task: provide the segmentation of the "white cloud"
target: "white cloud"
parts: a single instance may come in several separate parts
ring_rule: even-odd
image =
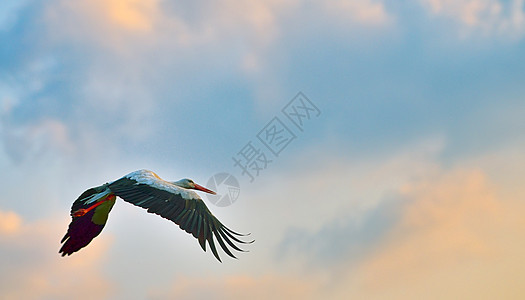
[[[500,35],[513,38],[521,37],[525,32],[525,14],[522,0],[502,1],[496,0],[421,0],[425,6],[435,15],[451,18],[455,20],[464,26],[465,34],[474,31],[478,31],[488,35]]]
[[[217,57],[228,63],[228,70],[244,72],[256,87],[256,98],[262,102],[280,98],[284,88],[277,72],[286,66],[278,58],[287,56],[280,52],[280,46],[290,29],[296,30],[296,23],[315,22],[325,31],[365,31],[371,28],[384,27],[391,18],[381,1],[342,0],[314,3],[297,0],[276,1],[272,0],[249,2],[235,0],[203,1],[196,10],[189,4],[176,4],[160,0],[138,1],[134,0],[88,1],[72,1],[57,1],[47,5],[45,17],[49,43],[58,45],[65,41],[92,49],[89,77],[86,82],[90,88],[102,87],[102,91],[110,91],[101,98],[98,94],[91,98],[105,99],[109,105],[125,97],[116,93],[125,87],[131,89],[133,95],[136,89],[144,98],[143,103],[165,101],[157,98],[151,87],[159,82],[143,83],[154,77],[175,69],[181,78],[184,73],[193,73],[195,68],[203,66],[209,70],[215,67]],[[137,111],[147,110],[148,105],[139,105]],[[193,62],[190,67],[186,66],[188,62]],[[312,19],[313,15],[320,20]]]
[[[170,3],[158,0],[139,1],[135,0],[113,0],[109,1],[79,1],[72,3],[65,1],[57,1],[49,5],[46,14],[46,20],[53,30],[53,37],[58,39],[71,38],[81,43],[82,40],[108,46],[123,53],[135,50],[127,47],[130,42],[134,43],[141,40],[158,45],[169,45],[182,47],[199,46],[237,37],[243,37],[248,39],[248,43],[265,43],[273,39],[279,30],[278,17],[283,11],[291,9],[298,1],[293,0],[281,1],[269,0],[257,2],[246,2],[230,0],[224,0],[217,2],[204,3],[196,13],[196,17],[190,20],[184,17],[189,5],[178,6],[177,10],[169,9],[163,9],[163,4],[169,7]],[[63,18],[65,12],[70,15]],[[140,48],[148,45],[142,44]]]
[[[31,124],[19,126],[4,122],[0,132],[2,145],[5,151],[14,163],[21,163],[27,160],[33,161],[41,159],[46,156],[56,159],[71,154],[74,150],[73,144],[70,140],[67,128],[62,122],[51,119],[47,119]]]

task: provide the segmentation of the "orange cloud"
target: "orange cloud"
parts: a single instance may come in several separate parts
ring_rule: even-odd
[[[162,21],[164,16],[160,11],[158,0],[110,0],[106,1],[100,0],[89,1],[81,0],[73,2],[69,1],[60,0],[47,3],[44,17],[47,27],[47,43],[60,43],[65,40],[93,47],[106,47],[120,54],[135,53],[129,48],[133,45],[138,46],[137,39],[147,39],[152,37],[156,23]],[[148,41],[145,45],[149,45],[152,41]],[[172,30],[171,34],[178,33]]]
[[[22,221],[20,217],[15,213],[10,211],[6,212],[0,211],[0,235],[10,235],[15,234],[20,231],[22,223]]]
[[[286,221],[272,222],[304,229],[293,249],[293,256],[286,256],[278,270],[297,268],[296,278],[318,284],[314,292],[326,298],[343,299],[520,299],[525,296],[525,290],[518,278],[525,277],[525,220],[522,216],[525,206],[522,200],[525,190],[519,183],[523,173],[523,147],[516,147],[509,151],[463,160],[457,168],[445,169],[434,159],[443,147],[438,140],[419,147],[411,145],[405,150],[385,159],[354,162],[335,156],[329,156],[338,163],[332,165],[324,160],[322,164],[326,169],[310,164],[307,169],[294,179],[298,181],[296,190],[293,180],[287,182],[290,192],[284,191],[279,197],[280,209],[295,212],[286,216]],[[341,228],[357,228],[369,238],[392,212],[395,217],[385,230],[370,239],[354,239],[351,229],[345,235]],[[369,210],[383,210],[386,214],[371,214],[372,219],[360,215],[360,207],[350,205],[351,199],[358,199],[364,205],[371,203]],[[346,251],[333,261],[327,259],[331,249]],[[271,228],[272,224],[265,224],[265,229],[272,233],[279,232],[279,227]],[[397,196],[384,199],[385,190]],[[341,213],[331,212],[324,207],[338,209]],[[394,211],[387,209],[391,203],[397,207]],[[315,214],[308,210],[309,206],[316,207]],[[336,223],[333,216],[337,216],[342,222]],[[363,190],[380,192],[366,194]],[[310,251],[317,247],[324,251]],[[364,251],[353,251],[361,246]],[[346,240],[353,246],[347,248]],[[334,189],[322,189],[332,185]],[[269,205],[263,209],[271,210]]]
[[[153,19],[158,6],[158,1],[154,0],[109,0],[100,2],[101,7],[105,10],[110,20],[123,28],[135,31],[141,31],[143,32],[151,30],[153,25]]]
[[[0,259],[0,289],[4,299],[99,299],[106,298],[113,293],[111,282],[101,272],[104,260],[104,253],[108,246],[107,235],[98,239],[82,252],[74,256],[62,258],[58,253],[59,242],[65,229],[66,222],[56,222],[54,218],[31,222],[24,221],[19,215],[13,212],[5,212],[0,210],[0,251],[3,255]]]
[[[525,223],[518,212],[525,210],[525,205],[510,199],[499,199],[495,188],[489,181],[486,175],[480,170],[455,170],[423,181],[404,186],[401,192],[411,200],[406,204],[401,220],[373,254],[372,252],[356,272],[360,274],[359,281],[364,293],[380,297],[399,298],[446,298],[493,298],[506,292],[515,295],[525,295],[525,290],[513,278],[524,276],[525,262]]]
[[[316,299],[322,296],[319,292],[320,283],[310,279],[280,275],[265,275],[261,276],[245,275],[229,275],[231,276],[213,277],[202,278],[202,277],[179,278],[174,281],[173,288],[162,291],[157,290],[151,293],[151,297],[155,299],[164,299],[168,298],[179,299],[202,299],[206,298],[221,299]]]

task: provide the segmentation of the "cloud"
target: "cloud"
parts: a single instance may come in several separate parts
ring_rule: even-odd
[[[333,20],[337,19],[353,28],[367,30],[368,25],[378,26],[388,17],[383,4],[378,1],[335,1],[328,4],[293,0],[280,1],[270,0],[251,2],[228,0],[202,2],[198,5],[158,0],[65,1],[55,0],[25,9],[17,22],[28,21],[16,31],[10,31],[6,39],[13,38],[17,43],[13,48],[25,48],[22,40],[31,40],[31,52],[11,54],[19,59],[10,60],[13,72],[6,77],[5,86],[13,86],[13,101],[20,104],[12,110],[18,115],[31,114],[33,118],[50,114],[61,123],[68,119],[69,133],[77,139],[93,140],[86,131],[92,132],[111,149],[110,142],[120,138],[128,144],[149,144],[148,138],[167,122],[174,123],[174,127],[183,123],[166,112],[179,109],[179,103],[215,98],[211,95],[229,85],[241,90],[249,89],[250,93],[242,97],[243,101],[257,100],[257,104],[274,102],[284,98],[286,88],[282,71],[289,67],[283,45],[295,39],[302,39],[306,33],[295,25],[321,12],[321,19]],[[338,22],[321,22],[323,31],[345,31],[347,27]],[[2,100],[2,105],[7,106],[10,102]]]
[[[6,152],[14,163],[21,163],[27,160],[37,160],[46,155],[50,155],[57,159],[72,152],[75,149],[69,137],[68,131],[65,125],[59,121],[51,119],[47,119],[27,125],[18,126],[4,122],[3,126],[0,128],[1,144]]]
[[[109,1],[101,1],[99,5],[103,8],[108,15],[109,19],[118,25],[129,30],[140,31],[148,31],[152,29],[153,17],[158,7],[158,1],[154,0],[141,1],[137,0],[111,0]]]
[[[256,191],[262,194],[260,200],[251,200],[266,206],[264,210],[272,210],[275,202],[279,202],[279,208],[291,213],[282,218],[287,229],[275,249],[275,256],[283,260],[296,260],[300,258],[302,264],[323,269],[330,269],[344,261],[350,264],[356,263],[388,235],[392,227],[399,222],[402,213],[401,206],[407,198],[399,192],[400,187],[418,178],[439,172],[440,167],[436,160],[445,147],[445,141],[441,136],[411,143],[398,149],[393,149],[382,157],[370,157],[364,156],[351,158],[342,153],[320,146],[310,154],[297,158],[296,166],[289,166],[290,170],[280,170],[272,176],[270,184],[280,191],[279,195]],[[276,197],[282,200],[268,202],[261,199],[272,199]],[[277,183],[286,185],[280,188]],[[280,230],[274,227],[271,232]],[[273,225],[265,224],[266,228]]]
[[[432,298],[495,298],[503,292],[510,298],[521,298],[525,292],[515,278],[523,277],[525,241],[525,223],[520,214],[525,208],[522,201],[523,189],[516,186],[508,176],[522,178],[523,146],[513,145],[514,149],[482,155],[446,166],[438,161],[439,154],[446,148],[443,143],[435,140],[408,148],[373,162],[357,158],[358,162],[349,162],[338,156],[329,155],[337,164],[325,163],[326,171],[314,166],[315,173],[322,174],[297,186],[287,181],[288,187],[294,190],[301,203],[294,203],[291,194],[279,199],[280,209],[286,210],[287,229],[274,249],[279,263],[285,264],[288,270],[294,269],[299,277],[320,283],[316,292],[327,291],[333,298],[405,299]],[[316,198],[311,190],[331,183],[337,197]],[[317,207],[309,218],[297,217],[307,213],[307,207]],[[337,189],[341,177],[347,180],[344,191]],[[302,172],[295,180],[308,178],[308,173]],[[377,195],[363,190],[376,189],[383,191]],[[302,192],[309,193],[317,202],[311,202]],[[340,211],[328,213],[330,207]],[[314,275],[303,274],[314,270]],[[359,163],[368,166],[362,170]],[[287,209],[289,200],[293,209]],[[357,198],[351,194],[367,196]],[[356,205],[359,198],[362,205]]]
[[[440,267],[466,259],[488,255],[491,249],[487,243],[485,234],[490,234],[492,222],[501,223],[502,206],[497,201],[492,190],[487,185],[486,175],[479,171],[455,170],[421,182],[409,184],[401,188],[401,193],[410,200],[404,204],[403,213],[400,221],[392,230],[387,239],[391,247],[387,247],[380,252],[385,254],[374,258],[374,266],[382,269],[376,275],[390,274],[385,269],[400,270],[404,268],[411,270],[425,270],[431,272],[433,267]]]
[[[67,228],[67,222],[57,222],[55,218],[51,218],[28,222],[14,212],[0,211],[0,261],[3,269],[0,275],[0,288],[5,299],[69,299],[73,296],[80,299],[106,298],[112,293],[111,283],[102,272],[104,260],[104,253],[108,246],[109,237],[100,237],[87,248],[77,255],[65,258],[60,257],[58,253],[60,238]]]
[[[159,10],[159,2],[155,0],[138,1],[136,0],[85,1],[83,0],[72,3],[68,1],[57,0],[47,4],[43,12],[43,16],[49,30],[54,30],[53,32],[49,32],[56,42],[62,39],[67,38],[78,43],[89,44],[95,42],[100,46],[116,47],[127,38],[130,39],[134,37],[143,37],[154,29],[157,16],[160,14]],[[69,26],[64,29],[60,26]],[[107,39],[112,37],[113,40]]]
[[[8,129],[2,134],[4,147],[6,151],[15,162],[21,162],[27,159],[37,159],[46,154],[53,154],[59,157],[62,155],[69,153],[73,150],[73,146],[68,136],[68,131],[64,124],[58,121],[49,119],[25,127]]]
[[[193,100],[203,85],[207,89],[216,82],[240,72],[255,72],[264,66],[268,48],[280,34],[283,19],[296,1],[265,1],[250,3],[226,0],[205,2],[195,10],[192,4],[180,4],[164,1],[113,0],[109,1],[56,1],[46,3],[42,13],[45,26],[41,29],[46,39],[42,41],[40,56],[47,54],[47,49],[60,49],[65,45],[75,67],[71,72],[78,76],[75,81],[68,77],[63,79],[76,87],[70,96],[72,102],[77,104],[72,114],[77,115],[76,122],[86,122],[86,126],[95,126],[100,123],[109,123],[112,128],[100,133],[105,134],[113,132],[115,136],[139,140],[152,132],[158,131],[155,125],[165,118],[172,122],[174,118],[165,113],[182,101],[184,93],[190,93]],[[56,56],[56,52],[52,50],[50,56]],[[64,57],[60,56],[59,62],[64,62]],[[157,122],[147,122],[153,118]],[[195,87],[196,81],[201,83]]]
[[[458,18],[459,20],[467,25],[472,26],[480,25],[480,18],[483,13],[490,17],[493,17],[497,15],[501,12],[501,5],[499,1],[489,0],[471,0],[457,1],[429,0],[425,3],[431,7],[433,13],[438,14],[443,14]]]
[[[255,98],[260,101],[278,98],[285,92],[278,74],[286,65],[283,60],[288,54],[283,51],[282,46],[294,39],[304,39],[303,35],[313,30],[310,25],[298,28],[296,24],[305,22],[304,19],[321,18],[321,30],[329,32],[367,31],[369,27],[384,28],[391,18],[381,1],[342,0],[317,3],[297,0],[244,2],[235,0],[205,1],[196,5],[157,0],[142,1],[132,0],[93,1],[81,0],[73,3],[69,1],[56,1],[46,5],[44,17],[48,37],[45,42],[54,45],[71,44],[79,50],[90,49],[85,58],[90,64],[86,81],[87,91],[99,87],[107,93],[98,93],[89,100],[102,99],[111,106],[116,100],[120,108],[128,106],[122,103],[124,87],[130,90],[131,98],[138,94],[148,102],[165,102],[166,94],[159,95],[162,88],[173,90],[173,85],[165,82],[162,74],[181,82],[201,68],[206,69],[200,76],[204,80],[213,74],[213,68],[220,68],[220,77],[206,80],[211,83],[223,78],[225,72],[240,72],[247,76],[248,83],[256,86]],[[137,111],[148,111],[149,105],[137,105]],[[225,66],[217,62],[216,57],[220,57]],[[175,78],[171,71],[177,70]],[[158,86],[154,91],[151,86]]]
[[[247,3],[230,0],[224,0],[217,2],[205,2],[196,10],[192,10],[192,4],[173,4],[166,1],[152,0],[143,1],[133,0],[112,0],[110,1],[79,1],[72,3],[65,1],[56,1],[47,7],[46,20],[49,25],[57,31],[52,34],[58,38],[70,38],[80,42],[86,37],[92,42],[110,46],[121,51],[127,51],[123,47],[118,47],[119,42],[125,48],[127,43],[143,39],[157,45],[175,45],[180,47],[199,46],[238,36],[242,36],[248,38],[249,43],[259,41],[263,43],[270,41],[278,31],[278,16],[281,12],[294,6],[298,2],[293,0],[281,1],[268,0],[255,3]],[[70,15],[65,18],[60,18],[66,11]],[[193,18],[186,18],[187,13],[193,13]],[[71,28],[59,28],[67,23]]]
[[[478,30],[485,34],[491,35],[495,34],[510,37],[521,37],[525,31],[525,13],[523,9],[524,0],[514,0],[505,2],[496,0],[463,0],[459,1],[447,0],[422,0],[423,5],[435,15],[442,16],[453,19],[465,26],[465,29],[474,30]]]
[[[20,217],[15,213],[11,211],[6,212],[2,211],[0,211],[0,234],[3,235],[8,235],[15,234],[20,231],[22,223],[22,221]]]
[[[3,258],[0,290],[6,290],[14,297],[64,297],[79,293],[75,286],[88,286],[101,293],[93,297],[111,297],[112,293],[140,295],[149,289],[154,297],[202,297],[216,293],[223,298],[244,296],[318,298],[327,295],[342,298],[376,295],[387,299],[405,292],[425,298],[424,291],[439,291],[438,282],[450,288],[450,294],[463,296],[460,285],[477,287],[476,280],[501,291],[515,290],[509,273],[520,279],[522,266],[512,262],[522,260],[522,229],[516,213],[523,210],[517,199],[522,199],[523,147],[511,155],[498,154],[488,164],[485,157],[470,161],[473,151],[456,152],[471,140],[483,141],[476,151],[486,152],[485,144],[506,147],[492,141],[489,129],[478,124],[502,124],[471,112],[472,90],[478,82],[484,91],[496,85],[518,95],[516,88],[486,82],[467,75],[498,64],[486,58],[500,55],[500,51],[462,57],[468,52],[445,53],[447,63],[426,50],[433,49],[435,37],[428,37],[428,16],[410,16],[413,6],[398,17],[389,10],[399,5],[380,1],[339,0],[322,2],[265,0],[254,3],[228,0],[199,2],[118,0],[72,1],[58,0],[18,9],[0,37],[10,45],[2,48],[0,95],[1,132],[0,163],[5,188],[0,199],[0,249]],[[59,208],[62,214],[82,190],[122,175],[136,167],[163,168],[167,171],[220,167],[220,153],[236,150],[235,136],[256,133],[261,120],[252,98],[261,102],[286,101],[301,85],[327,104],[313,136],[306,132],[252,185],[243,186],[242,199],[228,209],[211,208],[231,229],[251,231],[256,241],[236,260],[219,265],[188,236],[171,238],[180,229],[148,215],[158,227],[143,224],[133,215],[120,226],[118,209],[110,221],[122,237],[106,257],[107,231],[85,250],[66,260],[55,256],[68,220],[56,225],[50,218],[41,219]],[[517,35],[523,19],[519,0],[513,6],[494,1],[426,1],[426,6],[434,20],[446,20],[467,32],[499,33],[511,28]],[[427,136],[429,128],[455,131],[455,148],[439,138],[395,148],[410,136]],[[392,19],[411,27],[391,35]],[[519,62],[513,68],[486,73],[496,76],[520,71]],[[515,124],[501,127],[501,132],[518,128],[522,119],[515,113]],[[396,40],[377,43],[376,31]],[[141,279],[133,275],[136,270],[152,275]],[[310,143],[320,143],[301,156]],[[339,142],[328,144],[323,135]],[[482,59],[490,63],[471,67]],[[135,239],[141,231],[147,238]]]
[[[503,290],[507,290],[509,295],[516,296],[523,292],[513,279],[517,276],[515,264],[523,260],[523,231],[525,224],[517,213],[525,208],[517,199],[499,199],[493,185],[482,171],[457,168],[407,185],[401,188],[401,193],[410,200],[404,204],[401,219],[384,240],[354,272],[363,275],[359,280],[364,292],[379,295],[389,295],[395,298],[416,298],[431,295],[435,298],[494,298]]]
[[[256,276],[245,275],[199,278],[191,277],[184,277],[178,278],[174,281],[173,288],[165,290],[159,290],[151,291],[150,298],[155,299],[175,298],[180,299],[248,299],[318,299],[322,296],[318,291],[319,283],[308,279],[272,274]]]
[[[18,12],[28,1],[7,0],[0,3],[0,30],[8,30],[12,26],[16,19]]]
[[[335,267],[343,261],[350,265],[359,261],[371,250],[375,248],[385,237],[390,232],[391,228],[399,220],[399,199],[389,199],[374,208],[355,216],[340,217],[327,223],[318,231],[313,234],[307,230],[296,228],[289,229],[285,235],[282,242],[276,250],[279,261],[303,259],[308,266],[317,269],[330,269]]]
[[[391,20],[392,16],[388,14],[382,1],[360,0],[336,0],[334,1],[326,1],[322,3],[331,14],[337,16],[338,18],[350,20],[356,23],[364,25],[373,25],[375,26],[384,25]]]

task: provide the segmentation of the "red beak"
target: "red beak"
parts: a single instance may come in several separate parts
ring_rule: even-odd
[[[207,193],[214,194],[215,196],[216,192],[213,191],[201,186],[197,184],[193,184],[195,185],[195,188],[194,189],[202,191]]]

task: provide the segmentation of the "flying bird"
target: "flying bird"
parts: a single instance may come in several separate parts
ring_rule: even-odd
[[[206,252],[206,241],[217,259],[221,261],[214,242],[214,238],[229,256],[235,258],[229,247],[241,252],[245,252],[234,243],[249,244],[254,240],[248,242],[239,239],[247,235],[238,233],[225,226],[212,214],[198,194],[192,190],[197,190],[212,194],[216,193],[195,183],[190,179],[183,179],[173,182],[165,181],[152,171],[146,170],[139,170],[126,175],[118,180],[89,189],[82,193],[73,204],[71,210],[72,220],[65,235],[61,241],[63,244],[59,252],[62,256],[69,255],[88,245],[94,238],[100,234],[106,223],[117,196],[134,205],[144,208],[150,213],[154,213],[174,222],[183,230],[197,238],[202,249]]]

